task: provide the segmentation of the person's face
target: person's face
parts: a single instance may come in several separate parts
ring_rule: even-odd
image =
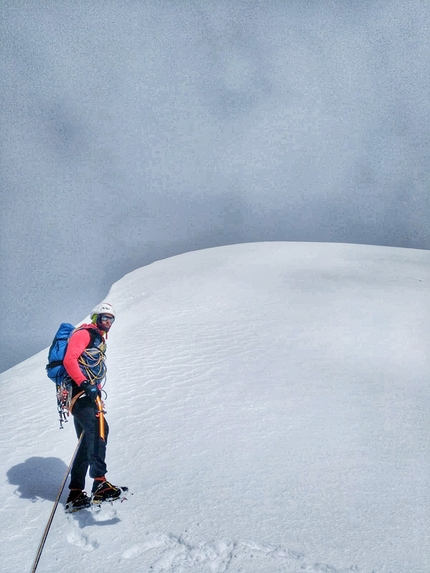
[[[105,313],[97,316],[97,325],[99,329],[105,332],[108,332],[115,319],[111,314]]]

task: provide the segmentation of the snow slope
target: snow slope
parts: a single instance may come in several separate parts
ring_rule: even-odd
[[[160,261],[130,273],[112,287],[106,299],[115,305],[118,316],[108,340],[107,416],[111,430],[108,450],[109,480],[130,487],[134,494],[124,503],[105,507],[100,513],[85,511],[69,516],[63,513],[64,491],[37,570],[41,573],[110,572],[277,573],[428,573],[430,569],[430,423],[429,370],[430,324],[429,307],[430,253],[425,251],[340,244],[296,243],[257,243],[202,250]],[[0,570],[9,573],[30,571],[46,523],[76,443],[71,421],[59,432],[53,387],[44,372],[46,350],[2,374],[0,458],[2,462]]]

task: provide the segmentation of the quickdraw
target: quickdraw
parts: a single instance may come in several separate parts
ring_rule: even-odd
[[[60,429],[63,429],[63,423],[68,422],[71,394],[71,386],[63,382],[56,386],[57,408],[59,416]]]

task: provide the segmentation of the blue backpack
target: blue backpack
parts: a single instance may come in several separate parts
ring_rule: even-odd
[[[63,381],[67,374],[63,364],[64,357],[67,349],[69,339],[76,327],[69,323],[62,323],[56,333],[48,353],[48,363],[46,367],[47,376],[58,386]],[[96,334],[92,328],[87,328],[91,338],[88,348],[93,347]]]

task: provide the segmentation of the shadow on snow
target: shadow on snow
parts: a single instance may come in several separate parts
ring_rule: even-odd
[[[14,493],[20,497],[35,502],[40,499],[54,502],[57,498],[58,492],[67,470],[66,464],[58,458],[31,457],[24,462],[16,465],[9,469],[6,475],[9,483],[17,486]]]

